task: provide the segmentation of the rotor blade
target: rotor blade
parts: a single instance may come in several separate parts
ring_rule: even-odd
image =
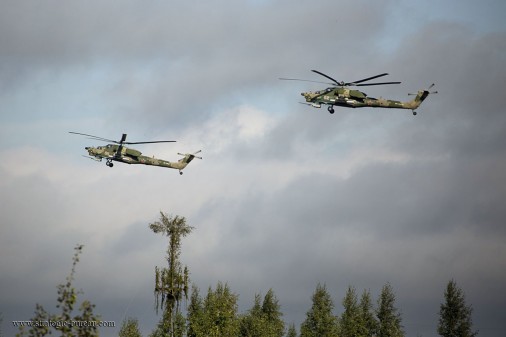
[[[363,82],[374,79],[380,77],[388,75],[388,73],[385,73],[381,74],[367,78],[361,80],[350,82],[350,84],[355,84]]]
[[[117,143],[119,142],[109,139],[108,139],[101,137],[96,136],[82,133],[73,132],[69,132],[69,133],[74,134],[86,136],[90,138],[91,139],[98,140],[106,142],[110,142]]]
[[[325,82],[309,80],[303,79],[287,78],[278,78],[281,80],[286,80],[303,81],[308,82],[319,83],[331,85],[335,86],[337,84],[333,83]]]
[[[141,144],[158,143],[162,143],[177,142],[175,141],[146,141],[144,142],[123,142],[123,144],[129,144],[127,145],[136,144]]]
[[[361,84],[357,84],[354,86],[367,86],[384,85],[395,84],[399,84],[402,82],[380,82],[382,83],[377,83]]]
[[[335,84],[340,85],[338,81],[337,81],[331,77],[323,73],[316,70],[310,70],[316,73],[333,81]]]
[[[119,143],[120,144],[124,143],[124,142],[126,139],[127,134],[124,134],[123,132],[122,137]]]

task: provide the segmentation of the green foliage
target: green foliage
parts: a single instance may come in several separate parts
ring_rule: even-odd
[[[312,307],[306,314],[306,319],[301,325],[301,337],[333,337],[337,336],[337,320],[332,311],[334,307],[332,300],[326,289],[325,285],[322,286],[318,284],[312,298]]]
[[[349,286],[345,296],[342,302],[344,310],[339,321],[339,328],[341,337],[359,337],[365,336],[364,326],[361,315],[355,288],[350,286]]]
[[[139,330],[138,324],[138,320],[133,318],[129,318],[124,320],[120,329],[118,337],[142,337],[142,336]]]
[[[219,337],[217,336],[228,337],[237,336],[239,333],[239,319],[237,313],[237,302],[238,296],[231,292],[227,284],[223,285],[220,281],[214,291],[210,287],[203,304],[204,320],[204,330],[209,337]]]
[[[155,329],[147,336],[152,337],[165,337],[166,335],[163,331],[163,329],[162,322],[159,322],[159,323]]]
[[[92,337],[99,336],[98,325],[100,321],[100,317],[93,312],[95,306],[86,300],[82,302],[79,308],[80,314],[73,315],[75,305],[76,307],[79,292],[74,289],[73,284],[76,266],[79,261],[79,256],[82,251],[83,245],[78,245],[73,249],[75,250],[71,272],[67,277],[65,283],[58,285],[58,294],[56,307],[61,310],[61,314],[50,314],[44,309],[42,305],[36,304],[34,316],[31,320],[33,323],[28,332],[28,336],[33,337],[45,336],[50,334],[54,331],[60,332],[60,336],[65,337]],[[20,337],[25,336],[24,328],[20,328],[19,332],[16,336]],[[78,322],[93,322],[97,324],[70,324]],[[48,322],[55,323],[50,325]]]
[[[232,336],[239,336],[240,322],[237,312],[237,302],[238,296],[231,292],[227,284],[223,285],[220,281],[214,291],[210,286],[207,295],[203,300],[199,294],[199,289],[193,284],[192,291],[187,314],[187,337],[206,337],[221,336],[225,337]]]
[[[187,337],[205,337],[206,335],[204,320],[204,314],[203,301],[199,293],[199,288],[195,285],[193,285],[189,305],[187,309]]]
[[[376,311],[376,315],[378,320],[378,330],[377,337],[399,337],[404,336],[403,328],[401,324],[402,321],[401,316],[394,304],[395,304],[395,296],[391,286],[388,282],[382,289],[382,291],[378,300],[378,306]]]
[[[157,326],[149,335],[149,337],[183,337],[186,331],[186,322],[185,318],[179,310],[175,314],[171,325],[168,320],[163,319],[158,322]]]
[[[297,332],[294,324],[293,323],[289,325],[287,333],[287,335],[285,336],[290,337],[297,337]]]
[[[359,305],[360,315],[364,330],[363,335],[368,336],[372,336],[377,334],[378,324],[374,315],[373,307],[370,292],[365,290],[364,290],[361,297]]]
[[[370,293],[364,290],[362,294],[359,303],[355,288],[350,286],[342,302],[344,309],[339,321],[340,337],[346,337],[350,336],[357,337],[363,337],[376,335],[377,327],[377,322],[374,316]]]
[[[176,337],[183,337],[186,331],[186,322],[185,318],[181,312],[177,312],[175,317],[174,324],[174,332],[173,336]]]
[[[285,325],[282,319],[282,314],[278,300],[275,295],[273,290],[269,289],[264,298],[262,306],[262,314],[265,318],[266,324],[266,330],[264,336],[280,337],[283,336],[285,329]]]
[[[440,305],[439,322],[437,329],[438,335],[445,337],[475,337],[479,332],[472,332],[472,307],[466,305],[463,291],[459,288],[454,280],[450,280],[445,291],[444,296],[445,302]]]
[[[258,294],[255,295],[254,303],[252,307],[246,314],[241,317],[240,322],[240,336],[249,337],[259,337],[263,335],[264,331],[265,324],[265,320],[262,313],[261,300],[261,296]]]
[[[160,211],[160,220],[149,225],[149,228],[155,233],[159,233],[170,238],[167,253],[168,268],[161,268],[155,267],[155,307],[158,314],[158,309],[163,309],[163,315],[162,320],[157,329],[170,336],[174,336],[176,329],[181,331],[180,303],[184,297],[187,301],[189,289],[189,272],[186,266],[183,268],[179,258],[181,250],[181,239],[193,231],[193,227],[187,225],[184,217],[176,216],[172,217]]]
[[[261,302],[261,297],[259,294],[255,295],[254,305],[248,312],[248,313],[241,318],[240,331],[240,336],[251,337],[259,337],[264,336],[271,337],[281,337],[284,333],[284,323],[282,319],[282,315],[278,301],[272,289],[270,289],[265,296],[262,305]]]

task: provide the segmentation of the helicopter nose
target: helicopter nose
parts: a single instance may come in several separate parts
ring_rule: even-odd
[[[306,100],[307,101],[309,102],[311,100],[310,93],[306,92],[302,92],[301,94]]]

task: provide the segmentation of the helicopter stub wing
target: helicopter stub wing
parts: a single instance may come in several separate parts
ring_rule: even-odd
[[[99,162],[103,161],[102,160],[102,158],[100,157],[94,157],[90,156],[82,155],[83,157]]]

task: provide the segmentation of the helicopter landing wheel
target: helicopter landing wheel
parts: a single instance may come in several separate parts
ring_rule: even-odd
[[[417,112],[415,111],[413,111],[413,115],[416,116],[417,114]]]
[[[329,113],[332,114],[335,112],[334,108],[331,106],[329,106],[328,109]]]
[[[181,171],[178,173],[181,175],[183,175],[183,172]]]
[[[112,168],[113,167],[113,163],[111,161],[107,161],[106,164],[107,166]]]

